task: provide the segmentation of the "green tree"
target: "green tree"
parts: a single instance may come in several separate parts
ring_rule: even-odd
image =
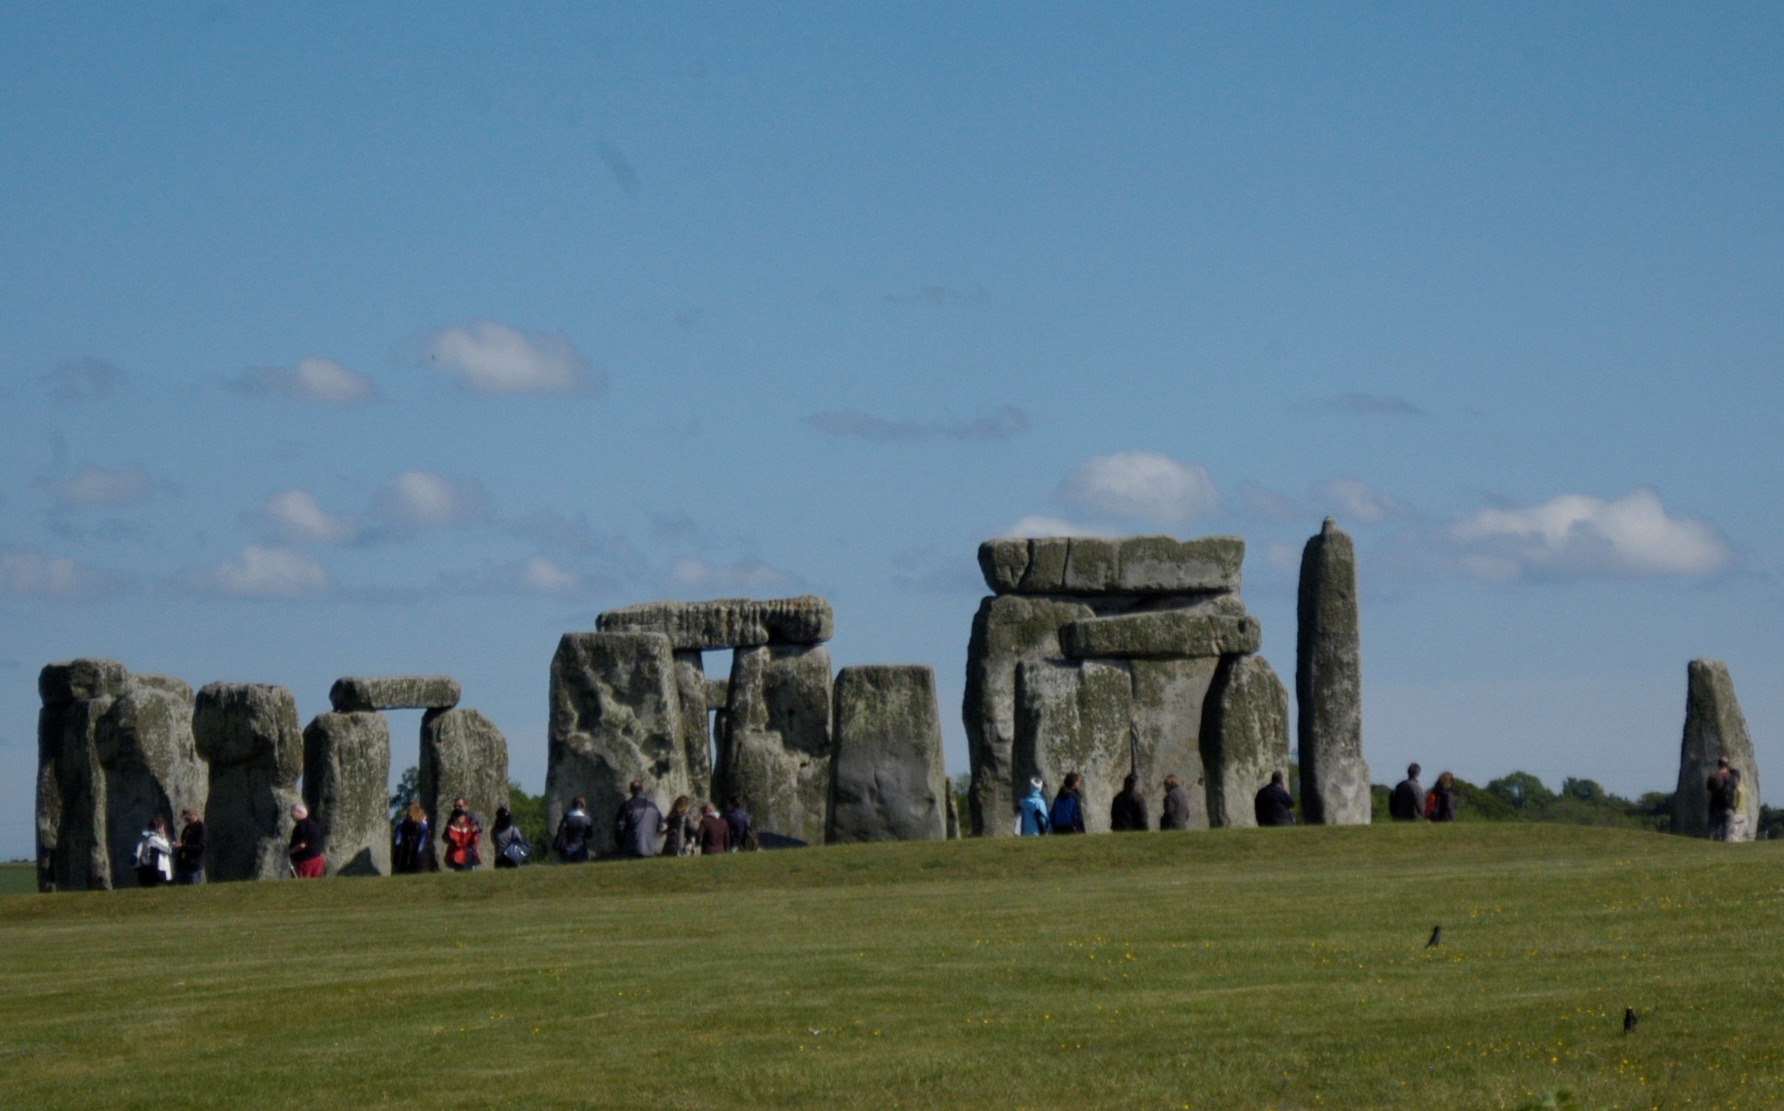
[[[410,766],[403,771],[398,784],[389,797],[390,819],[393,826],[401,820],[402,813],[411,801],[419,798],[419,773],[418,766]]]

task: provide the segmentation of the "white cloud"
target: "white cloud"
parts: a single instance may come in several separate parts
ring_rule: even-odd
[[[1022,518],[1004,532],[1003,536],[1011,538],[1042,538],[1080,536],[1093,537],[1110,537],[1120,535],[1117,531],[1097,526],[1077,524],[1060,518],[1042,515],[1029,515]]]
[[[45,483],[51,493],[64,504],[118,508],[139,504],[151,497],[153,484],[149,474],[135,467],[112,471],[86,466],[71,478]]]
[[[578,576],[564,569],[550,559],[540,556],[534,556],[527,560],[520,570],[520,582],[525,588],[544,593],[569,594],[579,592],[583,584]]]
[[[1669,575],[1700,576],[1728,567],[1733,557],[1719,531],[1706,522],[1669,516],[1655,491],[1639,487],[1615,502],[1583,494],[1562,495],[1537,506],[1483,509],[1453,524],[1447,534],[1458,549],[1461,566],[1475,576],[1498,581],[1523,577],[1647,577]]]
[[[489,498],[480,483],[473,479],[451,479],[431,471],[412,469],[398,474],[375,498],[372,514],[392,533],[407,533],[426,528],[469,523],[490,518]]]
[[[676,593],[703,594],[710,596],[738,595],[745,596],[769,596],[798,590],[802,584],[798,576],[774,568],[757,560],[741,560],[726,566],[714,566],[692,557],[675,560],[670,566],[666,578],[668,587]]]
[[[294,370],[278,367],[257,368],[244,373],[235,383],[235,388],[247,393],[275,392],[310,401],[340,406],[368,403],[379,400],[381,396],[370,378],[336,361],[318,356],[301,359]]]
[[[308,491],[293,488],[273,494],[263,506],[262,515],[281,539],[287,542],[333,543],[353,539],[358,533],[358,524],[351,514],[328,514]]]
[[[479,321],[469,325],[445,328],[433,334],[425,351],[428,360],[454,376],[462,387],[485,394],[545,393],[550,394],[598,394],[605,388],[604,376],[577,352],[563,333],[524,333],[492,321]]]
[[[297,599],[321,595],[329,589],[328,577],[322,566],[310,556],[294,549],[250,544],[243,548],[238,558],[225,560],[210,572],[191,573],[183,577],[182,586],[195,593],[251,598]]]
[[[1175,529],[1219,507],[1220,493],[1205,468],[1195,463],[1186,464],[1159,452],[1130,451],[1094,457],[1069,474],[1055,493],[1055,499],[1068,506],[1104,516],[1138,520],[1155,527]]]
[[[88,567],[69,557],[48,557],[30,550],[0,550],[0,593],[19,596],[65,600],[84,600],[116,592],[125,586],[125,579]]]
[[[1388,520],[1411,520],[1418,516],[1417,510],[1408,503],[1376,489],[1356,478],[1341,477],[1326,482],[1317,492],[1319,498],[1332,508],[1337,515],[1362,524],[1375,524]]]

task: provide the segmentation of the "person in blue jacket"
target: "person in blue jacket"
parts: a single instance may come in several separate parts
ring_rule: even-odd
[[[1049,818],[1050,826],[1049,832],[1057,834],[1085,833],[1084,814],[1081,790],[1082,778],[1077,772],[1068,773],[1053,802]]]
[[[1018,809],[1020,835],[1025,836],[1043,835],[1049,832],[1050,825],[1049,821],[1048,806],[1043,791],[1045,782],[1037,776],[1031,779],[1030,792],[1020,801]]]

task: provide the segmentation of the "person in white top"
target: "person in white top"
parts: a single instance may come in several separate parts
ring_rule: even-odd
[[[167,821],[158,815],[143,833],[135,850],[134,863],[139,886],[150,887],[172,882],[174,875],[172,846],[169,838]]]

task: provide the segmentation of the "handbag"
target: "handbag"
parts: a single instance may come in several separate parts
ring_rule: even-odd
[[[502,851],[502,856],[515,866],[523,864],[528,855],[529,849],[525,842],[518,838],[509,841]]]

